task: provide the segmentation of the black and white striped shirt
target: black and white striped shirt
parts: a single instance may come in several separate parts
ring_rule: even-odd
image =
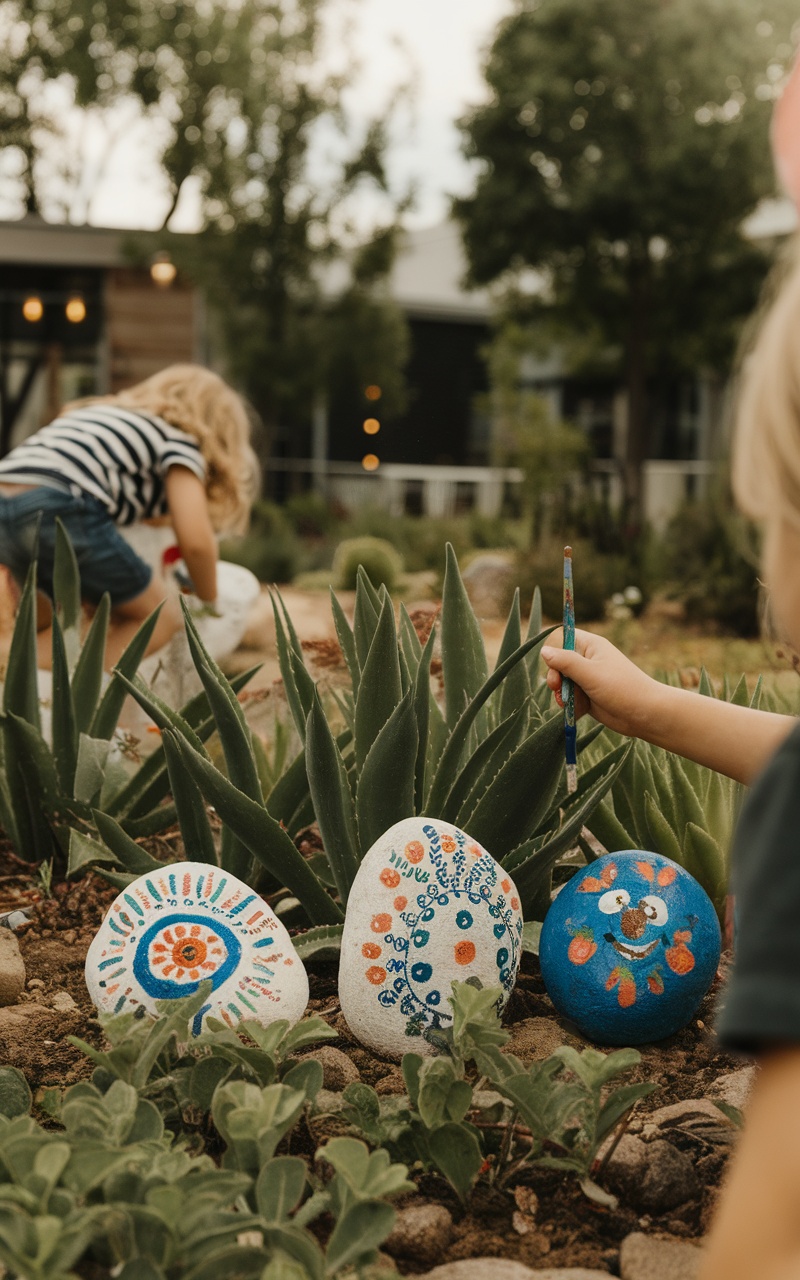
[[[176,464],[187,467],[205,482],[205,463],[196,440],[157,416],[111,403],[81,407],[62,415],[18,445],[0,463],[0,481],[57,487],[72,486],[104,503],[116,525],[128,525],[137,520],[167,514],[164,482],[168,469]]]

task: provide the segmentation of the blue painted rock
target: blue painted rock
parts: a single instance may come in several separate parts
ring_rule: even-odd
[[[363,858],[348,899],[339,973],[339,993],[342,1010],[352,1032],[367,1046],[395,1059],[410,1051],[428,1054],[434,1050],[421,1036],[426,1029],[444,1027],[453,1020],[449,1000],[453,981],[478,977],[484,986],[501,986],[504,1005],[514,984],[520,956],[522,920],[517,892],[512,880],[485,849],[455,826],[437,819],[417,817],[400,821],[381,836]]]
[[[688,1023],[711,984],[719,961],[721,941],[719,924],[711,900],[694,878],[676,863],[654,853],[632,850],[609,854],[577,872],[561,890],[547,912],[540,939],[540,964],[547,991],[559,1012],[574,1021],[589,1038],[601,1044],[630,1045],[665,1038]]]
[[[84,973],[90,995],[99,1011],[117,1013],[141,1007],[155,1013],[155,1001],[181,998],[194,993],[203,979],[212,979],[210,998],[193,1020],[192,1032],[198,1034],[207,1015],[221,1019],[233,1028],[245,1019],[265,1025],[282,1018],[297,1023],[307,1006],[309,988],[306,972],[285,928],[264,901],[245,884],[217,866],[189,862],[173,864],[138,878],[116,897],[89,949]]]

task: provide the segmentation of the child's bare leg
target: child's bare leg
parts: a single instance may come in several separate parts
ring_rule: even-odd
[[[106,645],[104,664],[106,670],[111,671],[132,639],[141,624],[163,600],[163,605],[144,656],[154,652],[162,647],[182,627],[182,617],[178,602],[169,592],[163,577],[155,576],[142,594],[125,604],[112,608]]]

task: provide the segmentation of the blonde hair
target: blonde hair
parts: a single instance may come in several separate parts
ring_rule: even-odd
[[[778,270],[783,278],[776,293],[768,302],[768,308],[758,326],[755,342],[742,360],[732,459],[732,485],[735,498],[744,514],[757,521],[772,524],[781,517],[800,529],[800,259],[795,251],[790,269]]]
[[[244,401],[220,376],[203,366],[188,364],[176,364],[163,369],[149,378],[114,395],[83,399],[64,407],[71,408],[94,403],[114,403],[124,407],[137,408],[158,416],[196,440],[207,466],[206,488],[211,521],[217,531],[236,533],[246,530],[251,506],[257,492],[259,470],[256,456],[250,444],[250,419]]]

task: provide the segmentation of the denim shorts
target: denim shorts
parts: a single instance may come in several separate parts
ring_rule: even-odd
[[[89,495],[49,486],[40,486],[11,495],[0,494],[0,564],[6,565],[20,584],[24,583],[31,561],[37,559],[37,586],[52,599],[56,517],[60,518],[73,546],[80,574],[82,599],[96,604],[107,591],[113,605],[123,605],[141,594],[151,582],[152,569],[123,538],[103,504]]]

